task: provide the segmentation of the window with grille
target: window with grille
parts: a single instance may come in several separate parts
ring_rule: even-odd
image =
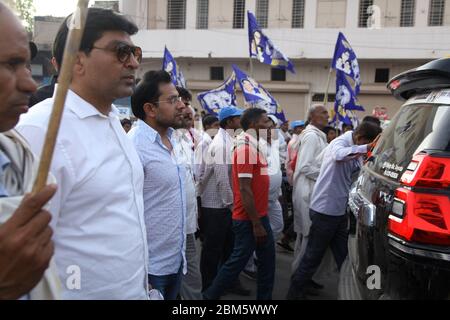
[[[305,4],[305,0],[293,0],[292,22],[292,28],[304,28],[304,24]]]
[[[268,26],[268,16],[269,0],[257,0],[256,5],[256,18],[258,23],[261,28],[267,28]]]
[[[186,29],[186,0],[167,0],[167,29]]]
[[[224,67],[210,67],[210,80],[224,80]]]
[[[445,0],[432,0],[430,1],[429,22],[429,26],[441,26],[443,25],[445,6]]]
[[[242,29],[244,28],[245,14],[245,0],[234,0],[233,22],[233,28],[236,29]]]
[[[373,0],[360,0],[359,13],[359,27],[361,28],[365,28],[369,27],[368,24],[368,22],[370,15],[368,11],[369,7],[373,6]]]
[[[375,72],[375,83],[386,83],[389,81],[390,69],[388,68],[377,68]]]
[[[197,0],[197,17],[196,28],[199,29],[208,29],[208,22],[209,4],[209,0]]]
[[[271,71],[271,80],[274,81],[286,81],[286,70],[284,69],[272,68]]]
[[[415,0],[402,0],[401,5],[400,27],[410,27],[414,26],[415,6]]]
[[[323,103],[325,98],[325,94],[323,93],[314,93],[312,97],[312,102],[318,102]],[[328,94],[328,102],[335,102],[335,94]]]

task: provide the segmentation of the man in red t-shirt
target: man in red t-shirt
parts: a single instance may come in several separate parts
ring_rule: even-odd
[[[264,139],[267,135],[271,123],[265,110],[254,108],[245,111],[241,118],[241,125],[245,132],[238,137],[233,154],[233,161],[232,170],[234,201],[233,212],[233,230],[235,237],[235,244],[232,254],[219,271],[211,286],[203,293],[206,300],[218,299],[223,293],[234,281],[245,267],[250,258],[255,250],[258,259],[257,300],[271,300],[274,281],[275,267],[275,252],[273,235],[267,215],[268,211],[269,178],[267,162],[263,148],[267,147]]]

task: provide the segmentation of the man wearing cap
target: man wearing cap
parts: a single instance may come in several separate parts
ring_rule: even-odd
[[[217,271],[221,264],[226,261],[233,248],[233,234],[231,229],[232,221],[233,192],[231,182],[231,166],[232,162],[231,157],[235,130],[240,128],[240,118],[243,112],[242,110],[232,106],[221,108],[219,115],[220,128],[209,147],[206,156],[206,164],[201,183],[199,185],[199,192],[201,196],[202,210],[201,222],[204,239],[202,247],[200,266],[202,277],[203,291],[210,286],[217,274]],[[245,294],[249,294],[238,285],[236,287],[238,293]]]

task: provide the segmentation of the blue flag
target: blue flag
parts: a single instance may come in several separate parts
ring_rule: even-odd
[[[204,110],[211,114],[218,115],[221,109],[228,106],[236,106],[236,94],[235,90],[236,78],[234,71],[233,74],[219,87],[215,89],[206,92],[198,93],[197,98]]]
[[[233,65],[234,72],[235,72],[237,81],[238,81],[243,93],[245,101],[253,107],[264,109],[267,113],[275,115],[279,119],[283,122],[287,121],[286,120],[285,114],[275,99],[257,82],[242,71],[235,65]]]
[[[335,49],[334,56],[332,64],[332,68],[343,72],[348,76],[352,78],[355,82],[355,88],[354,92],[358,95],[360,91],[361,81],[359,64],[356,55],[354,51],[347,40],[344,35],[340,31],[337,41]]]
[[[163,63],[163,70],[167,72],[171,75],[172,81],[175,86],[179,86],[185,88],[186,88],[186,85],[185,80],[183,74],[179,68],[178,67],[175,60],[172,55],[167,48],[168,47],[165,47]]]
[[[345,110],[351,110],[366,111],[362,106],[358,104],[357,100],[356,95],[353,90],[353,89],[347,79],[347,77],[344,72],[337,70],[336,75],[337,76],[336,81],[336,90],[335,109],[341,107]]]
[[[250,57],[258,60],[262,63],[270,65],[275,68],[286,69],[295,74],[295,69],[293,64],[273,43],[262,31],[262,30],[257,23],[255,16],[248,10],[248,24],[249,46]]]

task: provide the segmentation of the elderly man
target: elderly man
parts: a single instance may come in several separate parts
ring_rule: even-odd
[[[148,299],[147,269],[148,265],[146,235],[143,205],[143,173],[138,154],[121,126],[117,109],[111,104],[115,99],[131,96],[135,83],[135,74],[142,57],[142,51],[132,43],[130,36],[138,31],[136,25],[114,11],[95,8],[89,8],[85,35],[82,40],[73,71],[51,169],[59,184],[59,188],[50,208],[55,228],[55,255],[60,277],[64,284],[63,299]],[[54,100],[54,98],[43,101],[32,108],[28,114],[22,117],[18,129],[28,139],[35,153],[41,152]],[[69,31],[66,19],[61,26],[56,37],[55,46],[63,48]]]
[[[327,145],[326,135],[322,130],[327,126],[329,117],[327,109],[322,105],[312,105],[308,112],[308,118],[309,124],[299,138],[299,145],[297,153],[297,162],[295,168],[293,179],[293,196],[294,218],[294,229],[297,234],[292,270],[296,269],[303,254],[307,243],[311,222],[309,214],[310,197],[316,180],[319,174],[321,162],[320,155]]]
[[[30,95],[36,90],[36,84],[33,80],[28,65],[30,61],[30,52],[27,34],[20,22],[9,9],[0,2],[0,72],[0,299],[17,299],[25,295],[24,299],[52,299],[59,298],[59,280],[55,272],[48,268],[55,247],[51,240],[52,230],[49,225],[51,217],[49,212],[42,209],[56,191],[56,186],[52,185],[33,195],[22,196],[31,191],[34,176],[37,163],[27,144],[21,136],[13,129],[19,120],[19,115],[27,111],[27,106]]]

